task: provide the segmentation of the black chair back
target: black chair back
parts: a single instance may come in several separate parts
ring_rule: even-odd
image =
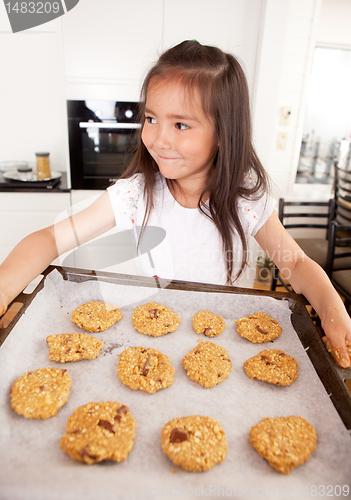
[[[333,285],[336,289],[345,299],[345,305],[348,310],[351,301],[351,229],[351,225],[341,225],[336,221],[332,221],[330,225],[327,260],[326,271]]]
[[[347,225],[351,224],[351,171],[344,168],[339,167],[337,161],[334,164],[334,189],[335,211],[335,219],[338,223],[343,225]]]
[[[328,201],[287,201],[283,198],[279,198],[278,216],[283,225],[288,231],[301,228],[315,230],[324,230],[324,236],[314,234],[315,238],[311,238],[311,231],[307,231],[307,235],[302,237],[294,237],[295,240],[306,254],[325,268],[327,259],[328,239],[329,226],[334,217],[334,199],[332,198]],[[280,274],[278,268],[274,264],[271,285],[271,290],[275,290],[277,286],[282,286],[288,291],[292,291],[291,285],[284,280]]]

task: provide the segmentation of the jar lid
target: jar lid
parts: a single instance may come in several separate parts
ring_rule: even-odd
[[[47,152],[39,152],[34,154],[37,156],[49,156],[49,153]]]
[[[32,172],[32,168],[27,164],[23,164],[22,166],[18,166],[17,169],[18,172],[21,173]]]

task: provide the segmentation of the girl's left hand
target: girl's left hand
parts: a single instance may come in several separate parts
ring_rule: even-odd
[[[323,329],[326,335],[323,339],[327,349],[331,354],[338,365],[344,368],[349,368],[351,365],[351,318],[346,314],[327,314],[322,324]]]
[[[0,289],[0,317],[6,312],[7,308],[10,298],[9,293],[8,293],[4,290]]]

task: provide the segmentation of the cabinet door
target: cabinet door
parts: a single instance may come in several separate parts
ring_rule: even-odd
[[[164,0],[164,49],[168,48],[184,40],[195,39],[203,44],[217,46],[223,50],[237,56],[243,64],[251,88],[253,81],[262,4],[263,0],[190,0],[176,0]]]
[[[0,194],[0,232],[1,236],[0,245],[0,261],[1,263],[15,245],[28,234],[53,224],[60,213],[69,207],[70,203],[70,193],[2,193]]]
[[[83,98],[126,100],[138,100],[140,85],[140,80],[145,71],[156,58],[161,49],[162,31],[163,0],[135,0],[131,1],[121,0],[105,0],[101,2],[94,0],[84,0],[62,18],[65,53],[65,69],[69,99]]]

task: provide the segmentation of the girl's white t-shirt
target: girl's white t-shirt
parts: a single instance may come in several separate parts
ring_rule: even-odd
[[[135,252],[137,274],[144,276],[158,276],[159,278],[180,280],[214,284],[226,285],[226,266],[221,237],[214,223],[196,208],[192,209],[182,207],[173,197],[164,178],[158,175],[155,187],[153,209]],[[144,174],[137,174],[128,179],[121,179],[107,189],[114,213],[118,230],[133,230],[136,243],[144,220],[146,204],[144,197]],[[247,239],[255,235],[268,219],[274,208],[275,200],[266,193],[260,200],[246,200],[241,197],[238,201],[239,217]],[[242,257],[242,247],[239,235],[234,235],[234,274],[240,268]]]

